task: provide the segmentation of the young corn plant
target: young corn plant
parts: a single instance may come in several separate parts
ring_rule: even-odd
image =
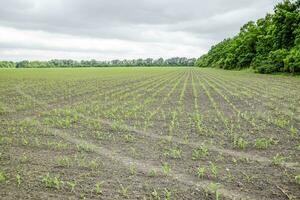
[[[121,183],[120,187],[119,194],[125,198],[129,198],[129,192],[128,187],[124,187]]]
[[[21,183],[22,183],[22,179],[20,174],[18,173],[17,172],[16,177],[17,186],[20,187]]]
[[[202,179],[204,177],[206,170],[206,168],[204,167],[198,167],[197,170],[197,176]]]
[[[198,147],[197,149],[193,150],[192,155],[192,160],[198,160],[209,155],[209,153],[208,148],[202,145],[203,146]]]
[[[42,178],[42,182],[44,183],[47,188],[53,188],[59,190],[61,189],[64,183],[60,178],[59,176],[53,176],[48,173],[47,175]]]
[[[77,144],[76,147],[79,152],[92,152],[92,147],[88,144],[82,143],[84,144]]]
[[[171,200],[171,196],[172,194],[170,190],[169,192],[169,190],[165,188],[164,192],[165,190],[165,200]]]
[[[289,123],[289,120],[283,119],[275,119],[273,122],[274,124],[282,128],[287,127],[285,126],[289,125],[290,121]]]
[[[215,200],[220,200],[221,196],[221,193],[219,191],[220,185],[217,183],[210,183],[208,186],[208,191],[214,194],[215,196]]]
[[[88,161],[88,163],[86,165],[87,168],[94,171],[95,170],[99,167],[98,162],[96,159],[94,160]]]
[[[71,165],[71,159],[68,157],[61,157],[56,160],[57,164],[61,165],[59,166],[68,167],[68,169]]]
[[[130,173],[131,175],[135,175],[137,173],[137,169],[135,165],[131,165],[130,168]]]
[[[0,170],[0,183],[4,183],[6,180],[6,176],[4,172]]]
[[[285,162],[286,158],[286,157],[279,155],[281,154],[275,154],[277,155],[273,157],[272,160],[273,165],[280,166]]]
[[[155,189],[151,192],[151,195],[152,199],[156,200],[160,200],[160,196],[159,192]]]
[[[95,191],[97,195],[101,195],[103,192],[103,182],[97,182],[95,185]]]
[[[215,166],[215,164],[211,162],[210,165],[210,170],[214,178],[215,177],[216,178],[218,174],[218,168],[216,164]]]
[[[290,128],[290,132],[292,137],[296,137],[298,133],[298,130],[294,127],[293,126]]]
[[[300,187],[300,174],[295,177],[296,185],[297,183]]]
[[[70,188],[71,192],[75,192],[75,188],[77,184],[75,181],[67,181],[66,183],[69,188]]]
[[[173,148],[169,149],[163,154],[167,157],[169,157],[173,159],[180,159],[182,156],[182,150],[178,148]]]
[[[255,144],[254,146],[258,149],[267,149],[272,145],[275,143],[273,139],[272,138],[268,139],[270,138],[258,138],[260,139],[256,139]]]
[[[157,175],[157,171],[155,169],[151,169],[148,174],[150,177],[155,177]]]
[[[247,147],[248,143],[248,142],[241,137],[234,136],[233,144],[234,148],[241,149],[245,149]]]
[[[164,163],[162,166],[162,170],[164,175],[168,176],[171,172],[171,167],[168,163]]]
[[[136,138],[135,137],[134,135],[129,134],[125,134],[124,137],[125,142],[130,143],[134,142]]]

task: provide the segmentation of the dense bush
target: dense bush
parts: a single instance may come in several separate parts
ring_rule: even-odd
[[[284,67],[285,71],[293,73],[298,72],[300,72],[300,48],[293,48],[289,53],[287,57],[284,60]]]
[[[0,61],[0,68],[14,67],[19,68],[49,68],[72,67],[100,67],[121,66],[125,67],[130,66],[146,66],[144,67],[151,66],[195,66],[196,58],[176,57],[172,58],[166,59],[161,58],[157,59],[147,58],[148,59],[118,60],[107,61],[85,60],[80,61],[72,60],[58,60],[58,59],[47,61],[27,61],[27,60],[14,63],[15,62]]]
[[[267,14],[265,18],[260,19],[256,22],[249,22],[242,27],[239,34],[233,38],[227,39],[212,47],[208,53],[202,56],[196,61],[196,65],[200,67],[217,67],[227,69],[239,69],[252,67],[258,72],[262,73],[285,72],[291,72],[289,73],[299,72],[300,56],[299,57],[300,35],[300,0],[295,1],[285,0],[274,7],[274,14]]]
[[[0,61],[0,68],[15,68],[15,63],[7,61]]]

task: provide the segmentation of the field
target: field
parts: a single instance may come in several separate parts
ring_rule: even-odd
[[[286,199],[300,199],[300,78],[280,75],[260,75],[247,72],[223,71],[216,69],[180,68],[154,68],[26,69],[1,69],[0,77],[0,199],[158,199]]]

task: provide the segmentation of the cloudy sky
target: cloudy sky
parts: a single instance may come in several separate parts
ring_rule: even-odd
[[[54,58],[61,59],[67,58],[79,60],[84,59],[95,59],[99,60],[144,58],[151,57],[155,58],[162,57],[166,58],[176,56],[197,57],[206,52],[212,44],[237,33],[242,25],[248,21],[264,17],[267,12],[272,12],[274,5],[281,0],[168,0],[0,0],[0,60],[46,60]]]

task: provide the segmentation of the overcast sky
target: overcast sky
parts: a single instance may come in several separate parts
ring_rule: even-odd
[[[207,51],[209,47],[222,39],[236,34],[241,26],[250,20],[256,20],[264,16],[268,12],[272,12],[273,6],[281,0],[157,0],[0,0],[0,60],[36,60],[63,59],[67,58],[79,60],[84,59],[95,59],[99,60],[144,58],[151,57],[155,58],[162,57],[166,58],[175,56],[198,57]]]

